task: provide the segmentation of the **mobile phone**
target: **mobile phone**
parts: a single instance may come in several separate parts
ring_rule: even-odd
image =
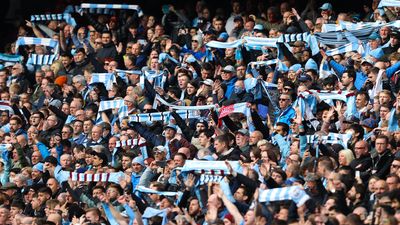
[[[357,170],[355,173],[355,177],[361,178],[360,177],[360,171]]]
[[[257,159],[257,164],[260,165],[264,162],[262,161],[264,160],[260,159],[258,161]]]

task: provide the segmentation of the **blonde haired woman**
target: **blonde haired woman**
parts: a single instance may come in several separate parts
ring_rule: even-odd
[[[339,159],[338,159],[340,167],[341,166],[349,166],[351,162],[352,161],[353,161],[355,157],[354,156],[353,152],[349,149],[344,149],[339,152]]]

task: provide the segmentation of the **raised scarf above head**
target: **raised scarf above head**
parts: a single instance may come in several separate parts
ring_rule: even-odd
[[[27,37],[19,37],[16,42],[16,52],[18,52],[18,50],[19,46],[28,45],[41,45],[53,48],[55,56],[57,53],[58,55],[59,47],[59,42],[56,40],[49,38],[45,38]]]
[[[350,134],[328,133],[330,134],[322,136],[316,135],[306,135],[307,141],[307,143],[311,144],[315,144],[319,142],[320,142],[323,144],[340,144],[347,148],[347,144],[350,139],[351,139],[352,135]]]
[[[110,14],[106,12],[108,12],[111,10],[121,9],[124,10],[134,10],[138,11],[138,13],[139,17],[143,15],[143,11],[141,9],[138,5],[118,4],[104,4],[86,3],[82,3],[80,6],[81,9],[89,9],[89,13]],[[97,10],[100,9],[102,10]]]
[[[54,61],[58,59],[58,55],[53,54],[49,55],[35,54],[30,54],[28,59],[27,64],[36,65],[49,65],[53,64]]]
[[[57,177],[59,179],[57,179],[60,183],[69,179],[73,181],[88,182],[112,182],[118,184],[120,181],[120,179],[124,179],[125,175],[123,172],[102,173],[91,174],[85,173],[81,173],[65,171],[60,171]]]
[[[306,201],[310,199],[310,197],[301,187],[297,186],[292,186],[288,187],[280,188],[276,188],[265,190],[261,190],[260,188],[259,199],[258,197],[259,202],[271,202],[275,201],[292,200],[295,202],[298,207],[302,206]]]
[[[92,76],[90,81],[89,84],[99,83],[103,83],[107,90],[112,90],[113,84],[116,83],[116,78],[114,74],[112,73],[92,73]]]
[[[221,175],[226,175],[230,174],[230,173],[227,166],[226,167],[225,161],[213,161],[193,160],[186,160],[184,166],[179,169],[183,172],[193,172],[199,174]],[[232,167],[234,171],[238,172],[242,172],[242,168],[239,162],[240,161],[228,161]]]
[[[353,23],[345,21],[340,21],[339,24],[323,24],[322,27],[322,33],[330,32],[335,31],[339,31],[346,30],[350,31],[359,30],[366,30],[378,28],[382,26],[383,24],[380,22],[379,21],[375,22],[369,22]]]
[[[130,122],[151,122],[160,121],[169,122],[170,118],[170,114],[169,110],[164,112],[146,113],[129,115],[129,118]],[[176,112],[181,118],[186,119],[198,118],[199,116],[196,112],[196,110],[177,110]]]
[[[191,106],[180,106],[169,103],[157,94],[155,99],[159,101],[160,101],[161,104],[172,108],[176,110],[209,110],[213,108],[216,108],[216,105],[209,105]]]
[[[43,21],[65,21],[72,26],[75,27],[77,24],[74,18],[68,13],[64,13],[62,14],[47,14],[35,15],[31,15],[30,21],[32,22]]]

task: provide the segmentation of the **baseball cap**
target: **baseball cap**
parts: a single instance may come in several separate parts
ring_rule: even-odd
[[[166,152],[166,148],[163,146],[160,145],[155,147],[154,146],[153,151],[154,153],[159,152],[160,153],[161,152],[165,153]]]
[[[203,124],[207,129],[208,127],[208,123],[205,119],[201,118],[202,119],[197,120],[196,125],[199,123]]]
[[[352,124],[358,124],[360,121],[360,119],[352,115],[353,116],[349,116],[345,117],[344,121],[343,122],[343,123]]]
[[[233,73],[235,72],[235,68],[231,65],[228,65],[224,67],[223,70],[224,72],[228,72]]]
[[[368,127],[368,128],[372,129],[378,126],[378,124],[376,120],[371,118],[367,118],[367,119],[362,120],[360,124],[362,126]]]
[[[390,35],[392,37],[396,37],[394,38],[400,39],[400,32],[396,30],[393,30]]]
[[[249,131],[246,129],[243,128],[238,130],[234,133],[237,134],[239,133],[245,136],[249,136]]]
[[[310,75],[304,73],[300,75],[298,79],[300,82],[312,81],[312,79]]]
[[[368,63],[371,65],[375,64],[369,59],[363,58],[361,62],[361,64]]]
[[[370,40],[376,40],[380,39],[380,37],[377,33],[373,32],[368,38]]]
[[[204,84],[208,86],[213,86],[214,82],[214,81],[210,79],[206,79],[206,80],[200,82],[200,84]]]
[[[164,130],[167,129],[173,129],[173,130],[177,131],[177,129],[176,125],[170,124],[166,125],[164,128]]]
[[[260,31],[264,30],[264,28],[262,24],[256,24],[253,29],[255,31]]]
[[[325,3],[319,8],[322,10],[332,10],[333,7],[332,6],[330,3]]]

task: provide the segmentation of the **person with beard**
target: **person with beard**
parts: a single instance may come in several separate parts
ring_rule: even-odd
[[[349,208],[352,212],[355,208],[360,207],[364,207],[364,202],[365,190],[366,192],[365,187],[363,184],[359,183],[355,183],[346,194],[346,198],[348,205]]]
[[[368,143],[363,140],[361,140],[356,142],[354,147],[355,159],[350,163],[350,167],[355,171],[359,171],[360,173],[360,177],[365,183],[368,179],[370,174],[370,169],[372,165],[372,160],[369,151]]]

